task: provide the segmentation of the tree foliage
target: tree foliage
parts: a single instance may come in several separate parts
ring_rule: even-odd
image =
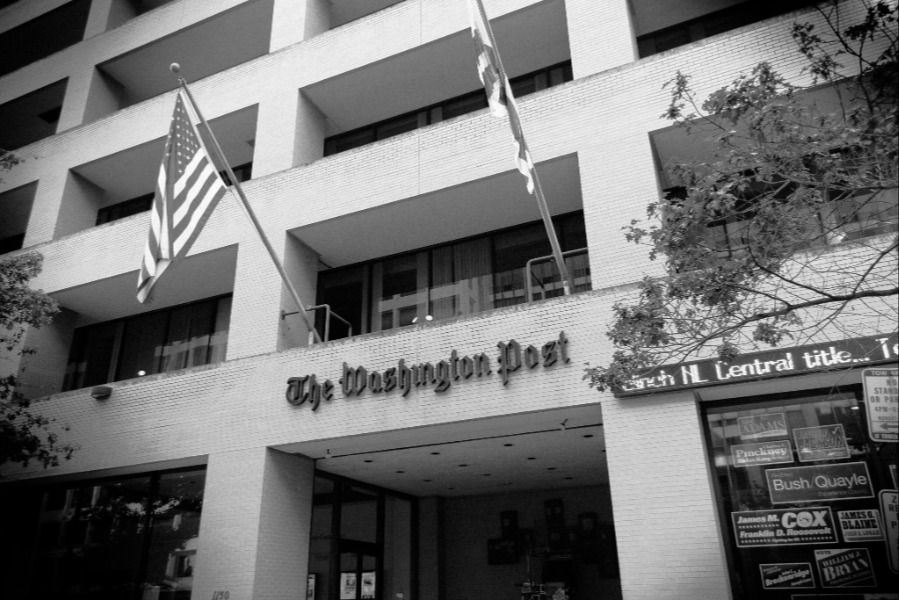
[[[0,467],[7,463],[15,463],[27,466],[33,459],[46,467],[59,465],[59,458],[70,458],[75,449],[70,445],[61,443],[53,426],[53,420],[36,413],[30,406],[29,401],[17,389],[19,382],[15,375],[0,376]],[[42,258],[40,254],[32,252],[0,257],[0,348],[7,353],[29,354],[35,352],[33,348],[23,346],[24,336],[30,327],[37,328],[49,324],[58,309],[56,302],[46,294],[28,287],[28,281],[41,271]]]
[[[649,224],[634,220],[625,230],[628,241],[646,245],[651,259],[664,261],[665,276],[644,278],[634,300],[616,303],[608,335],[617,350],[607,366],[587,368],[585,377],[592,387],[617,389],[644,369],[714,352],[721,360],[730,361],[744,348],[802,342],[819,335],[846,334],[865,320],[896,328],[897,264],[897,11],[893,2],[826,3],[809,22],[793,24],[792,35],[804,60],[808,86],[793,84],[765,62],[700,102],[687,75],[679,72],[669,83],[672,101],[663,116],[693,139],[705,138],[711,160],[676,163],[668,169],[669,181],[677,183],[647,209]]]

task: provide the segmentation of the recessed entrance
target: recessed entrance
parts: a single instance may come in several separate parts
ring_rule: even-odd
[[[605,455],[603,429],[597,406],[483,420],[315,443],[291,450],[317,455],[316,497],[309,570],[316,580],[315,600],[360,600],[364,598],[440,600],[455,598],[533,599],[548,600],[561,587],[570,600],[593,597],[622,598]]]

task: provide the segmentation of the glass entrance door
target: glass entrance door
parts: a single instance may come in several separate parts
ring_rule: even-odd
[[[323,473],[318,473],[315,482],[315,498],[309,559],[309,600],[380,600],[414,592],[416,568],[413,548],[414,534],[414,499],[403,495]]]
[[[378,586],[378,572],[381,570],[377,544],[347,540],[340,540],[339,544],[340,550],[340,587],[339,596],[340,600],[376,600],[382,596]]]

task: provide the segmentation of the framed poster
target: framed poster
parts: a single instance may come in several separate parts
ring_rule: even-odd
[[[307,576],[307,581],[306,600],[315,600],[316,586],[316,581],[317,577],[315,573],[309,573]]]
[[[339,600],[355,600],[356,596],[357,577],[355,572],[341,572],[340,575]]]

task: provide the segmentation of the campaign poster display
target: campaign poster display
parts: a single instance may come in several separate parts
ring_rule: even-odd
[[[838,511],[838,519],[842,536],[845,542],[850,542],[874,541],[883,539],[883,535],[881,523],[880,511],[876,509],[859,509],[861,510]]]
[[[780,504],[810,502],[819,502],[825,500],[842,500],[875,497],[868,468],[865,462],[848,463],[773,469],[766,470],[766,475],[772,504]]]
[[[732,519],[738,547],[776,546],[783,545],[832,544],[838,541],[830,507],[811,507],[799,510],[789,509],[780,509],[753,511],[744,511],[732,513]]]
[[[738,467],[748,467],[762,465],[785,464],[794,462],[792,450],[789,440],[778,440],[775,441],[733,445],[731,449],[734,465]]]
[[[738,421],[741,439],[745,441],[750,441],[771,438],[785,437],[788,433],[786,425],[786,419],[784,413],[768,413],[770,414],[753,415],[739,418]]]
[[[890,569],[893,573],[899,573],[899,516],[896,515],[899,510],[899,491],[895,490],[883,490],[879,492],[879,502],[884,520],[885,539]]]
[[[865,403],[860,384],[778,396],[742,398],[702,406],[709,452],[729,561],[736,573],[732,580],[734,600],[793,600],[805,597],[821,600],[898,600],[899,523],[894,514],[899,503],[893,482],[897,455],[897,444],[870,441]]]
[[[842,424],[831,425],[799,428],[793,428],[793,434],[796,446],[799,462],[845,459],[850,457],[849,449],[846,440]]]
[[[826,588],[845,587],[876,587],[875,575],[869,553],[866,548],[846,548],[844,549],[815,549],[815,557],[822,587]]]
[[[762,579],[762,584],[765,589],[791,589],[814,588],[814,578],[812,572],[812,567],[810,563],[780,563],[776,564],[763,564],[759,565]]]

